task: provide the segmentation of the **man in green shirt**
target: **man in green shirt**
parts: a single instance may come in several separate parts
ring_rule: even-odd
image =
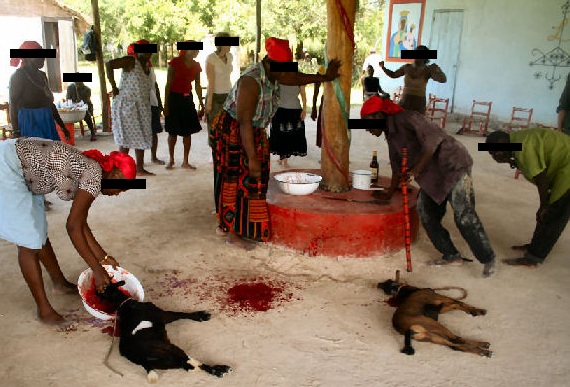
[[[534,267],[542,263],[555,245],[567,224],[570,217],[570,137],[558,131],[550,129],[529,129],[508,133],[501,131],[495,131],[487,137],[486,143],[504,144],[511,143],[522,143],[522,151],[489,150],[489,152],[495,161],[502,163],[509,163],[512,168],[518,168],[527,179],[537,186],[540,199],[540,206],[536,214],[536,227],[530,244],[511,247],[525,252],[523,257],[504,260],[508,265]]]

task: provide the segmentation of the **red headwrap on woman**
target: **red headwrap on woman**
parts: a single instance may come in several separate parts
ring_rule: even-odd
[[[382,98],[378,96],[374,96],[365,101],[361,109],[361,116],[368,115],[380,112],[391,115],[399,112],[404,110],[402,107],[396,104],[387,98]]]
[[[135,48],[135,44],[150,44],[150,42],[148,40],[142,39],[130,44],[129,45],[127,48],[127,55],[131,56],[138,57],[138,53],[135,53],[134,46]],[[151,67],[152,67],[152,63],[149,59],[148,66]]]
[[[23,49],[42,49],[42,47],[38,42],[34,41],[24,41],[20,47],[18,48]],[[21,63],[23,65],[25,61],[25,59],[21,58],[10,58],[10,65],[14,67],[18,67]]]
[[[265,39],[265,48],[267,52],[267,55],[271,60],[279,62],[291,62],[293,59],[293,54],[289,46],[289,41],[272,37]]]
[[[120,152],[114,151],[107,155],[103,155],[99,150],[93,149],[82,152],[82,154],[98,162],[104,172],[111,172],[115,167],[120,169],[126,179],[134,179],[136,176],[136,164],[133,158],[126,154]]]

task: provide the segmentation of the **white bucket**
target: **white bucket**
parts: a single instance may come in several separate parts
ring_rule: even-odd
[[[352,185],[354,189],[369,190],[370,188],[372,175],[371,171],[367,170],[354,170],[352,173]]]

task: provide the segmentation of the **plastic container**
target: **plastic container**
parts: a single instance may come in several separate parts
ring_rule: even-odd
[[[353,170],[352,173],[352,184],[353,188],[363,190],[369,190],[370,188],[372,175],[371,171],[367,170]]]
[[[131,297],[139,301],[144,301],[144,291],[142,286],[138,279],[132,274],[126,270],[120,267],[114,268],[110,265],[102,265],[112,277],[113,282],[125,281],[125,285],[121,287],[130,293]],[[92,278],[93,278],[93,273],[91,268],[88,268],[80,274],[78,281],[78,290],[85,308],[93,316],[102,320],[107,320],[115,318],[115,313],[110,314],[104,311],[99,310],[88,304],[86,297],[87,292],[94,286]]]
[[[73,110],[67,111],[59,110],[58,112],[61,118],[64,123],[74,123],[83,120],[86,114],[87,109],[81,110]]]
[[[319,186],[322,177],[318,175],[304,172],[286,172],[273,176],[278,183],[279,187],[284,193],[292,195],[308,195],[316,191]]]

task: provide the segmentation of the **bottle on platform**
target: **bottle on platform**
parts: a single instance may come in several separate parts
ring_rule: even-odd
[[[378,183],[379,165],[377,158],[377,151],[373,151],[372,155],[372,159],[370,163],[370,170],[372,174],[371,178],[371,182],[374,183]]]

